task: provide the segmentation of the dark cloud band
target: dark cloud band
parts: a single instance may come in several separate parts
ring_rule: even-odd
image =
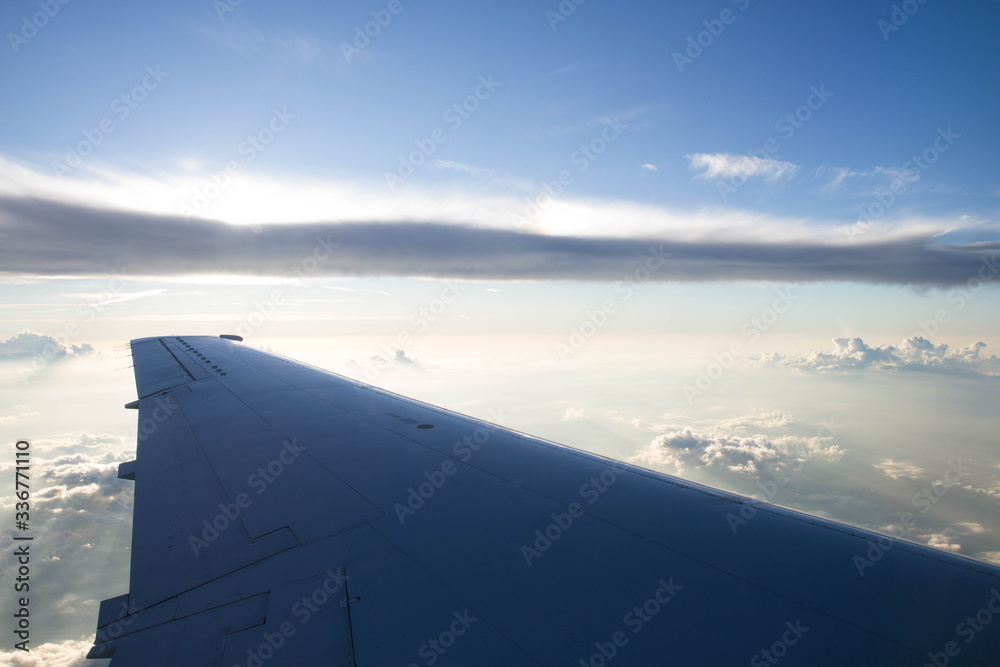
[[[132,276],[168,276],[211,273],[267,275],[429,276],[438,278],[619,281],[627,278],[662,281],[770,281],[793,282],[835,281],[944,286],[991,280],[997,275],[996,248],[976,252],[937,246],[930,237],[836,244],[798,242],[738,243],[721,238],[711,242],[678,242],[659,239],[568,237],[427,222],[387,222],[272,224],[254,228],[217,222],[86,207],[40,199],[0,197],[0,269],[6,273],[44,275],[102,275],[121,270]]]

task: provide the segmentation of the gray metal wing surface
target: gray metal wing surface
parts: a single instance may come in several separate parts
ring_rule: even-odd
[[[342,665],[584,665],[1000,665],[1000,569],[977,561],[769,505],[538,439],[409,399],[223,337],[173,336],[132,340],[139,426],[136,459],[120,467],[119,476],[136,484],[129,593],[102,602],[92,657],[111,657],[112,667]]]

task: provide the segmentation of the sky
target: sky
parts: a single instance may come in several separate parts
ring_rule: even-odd
[[[127,590],[132,488],[114,475],[136,444],[127,340],[150,335],[237,333],[253,344],[438,405],[604,455],[983,560],[1000,561],[1000,466],[995,409],[1000,379],[1000,129],[999,5],[986,2],[778,2],[704,0],[682,3],[516,0],[498,5],[412,0],[331,3],[200,0],[166,4],[17,0],[0,7],[0,291],[0,433],[4,442],[1,540],[13,535],[12,463],[15,441],[30,440],[37,465],[38,593],[31,653],[0,644],[0,663],[79,666],[93,636],[98,602]],[[13,605],[7,558],[0,558],[0,604]],[[914,527],[898,523],[907,510],[918,516]]]

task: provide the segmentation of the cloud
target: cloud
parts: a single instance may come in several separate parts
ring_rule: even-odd
[[[309,33],[294,34],[290,33],[276,34],[266,34],[258,30],[239,33],[230,31],[225,33],[206,30],[202,33],[217,40],[233,51],[244,56],[251,56],[257,54],[276,57],[287,64],[298,63],[307,64],[324,56],[324,46],[316,37]]]
[[[904,169],[896,167],[884,167],[878,166],[870,173],[883,182],[879,190],[890,189],[896,192],[904,190],[910,185],[914,183],[920,179],[921,175],[920,171],[913,169]]]
[[[33,275],[105,275],[118,270],[134,276],[172,276],[197,274],[286,275],[322,254],[314,275],[375,276],[426,276],[439,278],[616,281],[654,257],[670,255],[650,279],[660,281],[717,281],[721,280],[818,281],[842,280],[881,283],[937,285],[958,284],[985,270],[1000,272],[1000,267],[987,254],[932,245],[930,237],[903,237],[856,244],[808,241],[742,242],[725,240],[679,241],[656,238],[609,238],[531,233],[435,222],[313,223],[263,225],[256,229],[218,222],[82,206],[48,200],[0,197],[0,228],[6,234],[4,272]]]
[[[586,416],[584,409],[580,408],[567,408],[562,418],[564,420],[571,420],[583,418]]]
[[[910,479],[919,479],[924,471],[919,467],[914,465],[901,462],[897,462],[892,459],[885,459],[880,463],[875,465],[876,469],[880,470],[888,477],[895,480],[903,478]]]
[[[26,330],[4,341],[0,341],[0,361],[7,360],[20,360],[41,357],[49,361],[71,357],[85,356],[95,352],[94,348],[89,344],[67,346],[50,336],[37,334]]]
[[[467,165],[459,162],[437,159],[432,162],[432,167],[439,169],[445,169],[467,173],[471,175],[476,175],[484,173],[490,174],[493,173],[491,170],[483,168]]]
[[[819,167],[816,171],[816,177],[819,178],[829,174],[831,179],[822,187],[824,191],[829,192],[837,189],[846,182],[847,179],[859,176],[861,172],[854,171],[847,168],[833,167],[825,167]]]
[[[787,436],[773,439],[763,435],[743,436],[724,434],[702,434],[688,428],[658,436],[647,446],[636,452],[629,460],[660,466],[672,466],[679,475],[689,466],[701,469],[712,468],[751,475],[768,470],[786,470],[793,464],[799,465],[810,459],[838,460],[845,451],[830,442],[830,438],[813,437],[809,438]]]
[[[0,415],[0,425],[8,425],[20,422],[40,414],[38,411],[28,411],[27,407],[23,405],[15,405],[10,408],[13,414],[5,415]]]
[[[43,641],[47,637],[93,637],[100,600],[114,595],[123,585],[122,575],[128,571],[134,484],[117,478],[118,463],[131,458],[134,445],[120,436],[84,435],[32,439],[33,488],[31,525],[34,538],[32,576],[44,581],[50,594],[32,598],[34,641]],[[94,663],[75,662],[77,649],[85,655],[87,642],[32,645],[32,653],[22,657],[22,662],[11,662],[9,656],[0,654],[0,665],[81,665]],[[0,585],[7,587],[16,567],[6,550],[0,556]],[[13,512],[16,497],[0,497],[0,512]],[[0,539],[10,542],[15,530],[10,527],[0,530]],[[0,476],[11,474],[12,463],[0,464]]]
[[[392,295],[387,292],[379,290],[349,288],[341,286],[333,286],[323,285],[322,288],[338,291],[361,293],[371,293],[388,296]]]
[[[790,177],[795,174],[799,167],[792,163],[773,159],[747,155],[739,155],[724,153],[705,154],[701,153],[687,155],[690,168],[703,171],[697,177],[710,179],[714,178],[753,177],[762,177],[772,181],[785,177]]]
[[[925,543],[929,546],[940,549],[952,552],[958,552],[962,550],[962,545],[955,541],[955,537],[947,532],[940,533],[933,533],[926,537]]]
[[[920,179],[921,175],[917,169],[905,169],[894,167],[877,166],[870,170],[860,171],[839,167],[824,166],[816,169],[815,175],[818,179],[826,177],[830,179],[823,187],[823,191],[828,192],[838,189],[850,180],[859,182],[860,187],[871,194],[889,189],[897,193],[904,191],[911,185]]]
[[[454,184],[425,187],[412,180],[394,192],[387,191],[384,182],[325,178],[271,177],[252,172],[242,173],[216,192],[211,172],[186,169],[137,173],[90,159],[70,175],[59,178],[45,169],[0,154],[0,195],[15,199],[67,203],[89,209],[139,212],[155,218],[176,219],[180,214],[242,225],[274,226],[278,223],[401,222],[437,223],[572,237],[647,238],[676,241],[783,244],[847,243],[844,218],[790,217],[724,206],[685,210],[626,200],[575,196],[569,192],[533,212],[526,212],[545,191],[539,184],[502,178],[484,179],[479,191],[470,191],[465,178],[454,179]],[[1000,231],[998,219],[948,215],[937,217],[897,214],[884,217],[856,240],[866,244],[881,240],[894,240],[922,246],[929,238],[940,244],[951,238],[967,244],[971,237],[992,241]],[[205,198],[210,184],[213,196]]]
[[[11,667],[102,667],[110,664],[108,660],[87,660],[86,655],[92,646],[92,639],[81,638],[77,640],[68,640],[57,643],[46,643],[38,645],[32,645],[30,652],[14,651],[9,652],[5,651],[0,652],[0,664],[7,665]]]
[[[162,289],[151,289],[138,292],[126,293],[118,293],[113,295],[108,293],[76,293],[62,294],[61,296],[68,298],[78,298],[83,299],[88,307],[98,309],[104,306],[131,301],[157,295],[167,291]]]
[[[806,357],[786,356],[774,353],[755,355],[749,359],[750,365],[767,366],[782,366],[821,372],[844,372],[871,369],[882,371],[922,371],[944,373],[964,373],[1000,377],[1000,358],[994,355],[984,357],[981,353],[987,346],[982,341],[950,351],[948,344],[934,344],[919,335],[902,340],[898,346],[888,345],[870,347],[859,337],[833,339],[834,348],[828,351],[814,350]]]
[[[69,497],[86,497],[91,496],[105,500],[112,498],[121,488],[117,478],[118,465],[120,461],[113,457],[106,456],[102,459],[96,459],[86,454],[78,453],[53,458],[46,461],[46,466],[40,477],[43,481],[43,488],[37,491],[38,503],[44,505],[45,500],[65,499]]]
[[[655,172],[659,171],[659,168],[655,165],[651,163],[645,163],[641,164],[641,169]]]
[[[393,361],[400,363],[414,365],[419,363],[417,360],[407,356],[404,350],[400,349],[395,352],[393,356]]]
[[[856,497],[849,495],[824,493],[820,494],[811,494],[807,496],[807,500],[823,504],[832,506],[836,508],[844,508],[849,506],[858,504],[864,501],[859,501]]]
[[[417,369],[421,368],[421,362],[415,358],[409,357],[403,349],[397,349],[391,357],[379,354],[371,356],[367,362],[360,362],[354,359],[350,359],[344,364],[354,369],[373,371],[383,371],[391,368],[403,366]]]
[[[787,427],[796,423],[793,417],[777,410],[769,412],[759,412],[746,415],[723,421],[719,424],[720,428],[727,430],[766,429],[773,429]]]
[[[968,532],[975,534],[981,534],[987,531],[981,524],[973,522],[962,522],[957,525],[962,529]]]
[[[909,528],[899,522],[873,527],[877,531],[893,536],[901,536],[909,540],[954,553],[959,553],[990,562],[1000,562],[1000,552],[990,550],[987,545],[995,544],[995,538],[988,535],[989,531],[983,525],[973,522],[961,522],[948,525],[947,520],[933,520],[931,514],[920,521],[937,524],[932,526],[922,525]]]
[[[694,422],[714,432],[730,432],[734,431],[783,429],[797,424],[795,418],[778,410],[766,412],[758,410],[750,413],[730,418],[701,419]],[[608,411],[606,417],[621,423],[627,423],[636,429],[660,433],[681,432],[688,428],[691,420],[683,415],[668,413],[661,414],[658,418],[671,421],[650,422],[643,418],[626,418],[617,411]]]

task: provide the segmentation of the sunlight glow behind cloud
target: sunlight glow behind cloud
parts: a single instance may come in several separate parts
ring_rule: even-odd
[[[90,163],[69,176],[57,177],[33,165],[0,155],[0,196],[34,199],[181,218],[183,206],[189,209],[198,193],[219,193],[194,217],[251,226],[278,223],[343,222],[429,222],[554,235],[605,238],[661,238],[681,241],[774,242],[782,241],[868,244],[889,239],[938,236],[957,229],[978,230],[1000,229],[997,222],[968,218],[960,224],[953,219],[911,215],[886,219],[853,239],[846,234],[844,221],[775,216],[759,211],[721,206],[688,211],[619,199],[605,199],[567,195],[553,200],[542,187],[529,184],[489,188],[402,187],[392,194],[382,184],[338,179],[277,178],[248,173],[233,176],[226,187],[215,187],[212,173],[161,172],[142,174]],[[776,167],[759,167],[773,174]]]

